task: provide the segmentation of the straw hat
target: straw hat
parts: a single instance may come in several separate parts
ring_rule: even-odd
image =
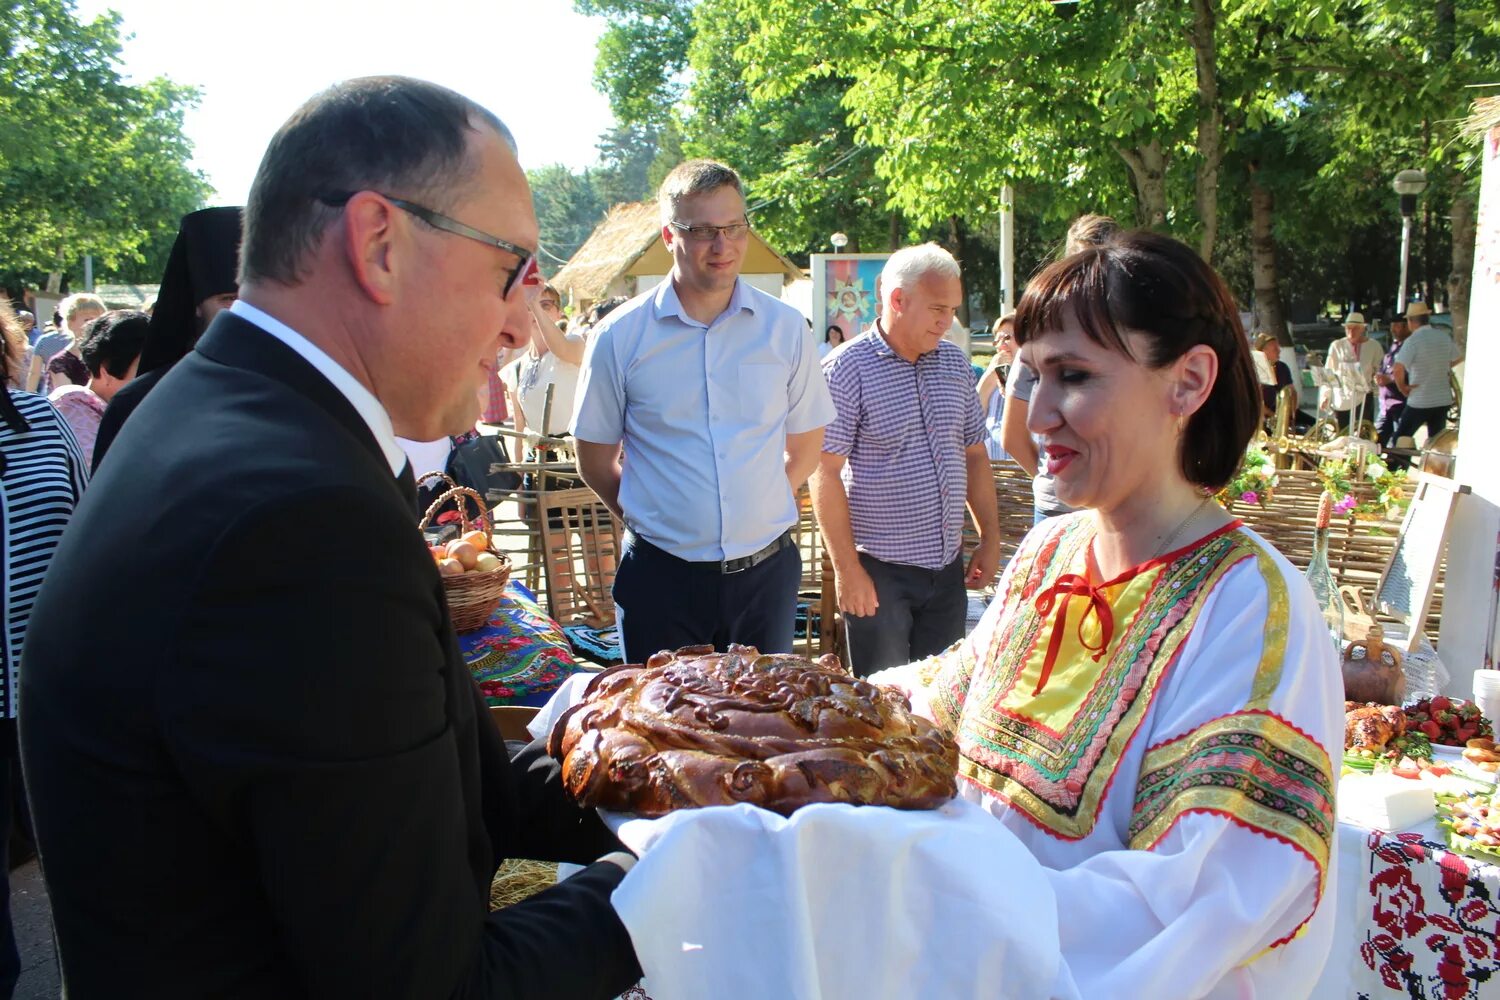
[[[1366,322],[1362,312],[1354,311],[1349,313],[1344,322],[1345,326],[1357,325],[1362,327],[1366,326]]]
[[[1413,320],[1431,315],[1430,307],[1424,302],[1418,301],[1410,304],[1407,309],[1405,315],[1408,320]]]

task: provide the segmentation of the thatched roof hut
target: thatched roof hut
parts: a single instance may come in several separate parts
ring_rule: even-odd
[[[616,205],[564,267],[550,281],[576,308],[586,308],[594,302],[617,295],[633,296],[658,284],[671,270],[672,260],[660,236],[661,225],[656,201]],[[783,285],[804,277],[801,270],[752,231],[742,267],[742,276],[752,285],[779,297]]]

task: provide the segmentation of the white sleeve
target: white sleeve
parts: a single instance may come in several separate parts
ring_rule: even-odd
[[[609,326],[590,337],[582,360],[570,428],[574,438],[597,444],[613,445],[623,440],[626,394],[614,351],[616,340],[614,326]]]
[[[1304,931],[1325,890],[1334,826],[1331,750],[1341,730],[1341,688],[1332,645],[1303,578],[1277,557],[1266,556],[1262,566],[1280,570],[1290,620],[1278,677],[1267,677],[1265,652],[1279,647],[1272,600],[1252,559],[1233,568],[1214,590],[1154,712],[1129,827],[1130,850],[1104,851],[1069,869],[1048,872],[1058,903],[1062,958],[1057,995],[1143,997],[1255,996],[1255,963],[1289,957],[1278,950]],[[1311,986],[1327,953],[1327,922],[1321,919],[1290,956]],[[1263,705],[1252,693],[1257,680],[1275,682]]]

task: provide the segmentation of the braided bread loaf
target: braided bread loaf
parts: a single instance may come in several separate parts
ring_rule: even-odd
[[[564,786],[581,805],[656,817],[677,809],[748,802],[785,815],[805,804],[820,802],[884,805],[910,809],[934,809],[956,794],[957,746],[928,721],[912,714],[904,694],[849,676],[831,655],[816,663],[791,654],[762,655],[754,647],[732,646],[726,654],[700,645],[654,655],[644,666],[626,665],[602,672],[590,684],[583,699],[559,719],[549,738],[548,752],[562,763]]]

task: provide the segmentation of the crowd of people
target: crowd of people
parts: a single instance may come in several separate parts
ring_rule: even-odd
[[[14,783],[19,745],[68,996],[617,997],[643,974],[610,896],[636,862],[595,814],[576,807],[540,744],[508,751],[460,657],[440,582],[417,527],[419,474],[447,468],[476,441],[476,421],[507,421],[540,464],[570,435],[578,474],[627,529],[613,589],[626,661],[697,643],[791,650],[801,558],[792,533],[805,483],[830,557],[854,673],[897,685],[959,745],[959,790],[1021,839],[1060,900],[1059,996],[1305,996],[1329,951],[1333,754],[1341,744],[1339,676],[1306,581],[1279,554],[1210,499],[1233,474],[1269,402],[1232,298],[1216,273],[1183,244],[1089,215],[994,329],[995,358],[976,384],[966,352],[943,339],[961,305],[960,263],[933,243],[894,252],[880,275],[878,317],[867,331],[813,333],[800,312],[740,277],[750,226],[740,176],[725,163],[691,159],[666,175],[657,198],[672,273],[652,290],[571,320],[537,265],[538,224],[510,133],[495,115],[450,90],[406,78],[360,78],[313,96],[271,139],[245,206],[185,218],[153,315],[108,311],[84,295],[66,300],[57,332],[32,336],[5,310],[6,653],[0,735]],[[1417,329],[1387,362],[1406,407],[1394,430],[1433,420],[1440,345]],[[1035,526],[1003,567],[991,461],[1013,460],[1035,476]],[[511,856],[578,863],[580,872],[521,903],[490,912],[490,879]],[[966,591],[994,583],[996,598],[969,631]],[[979,547],[965,562],[961,542],[966,513],[979,529]]]

